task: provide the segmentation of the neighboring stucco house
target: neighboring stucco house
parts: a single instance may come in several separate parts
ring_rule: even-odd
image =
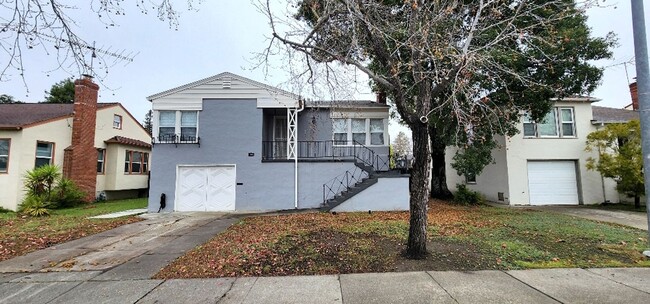
[[[149,211],[251,211],[317,208],[324,207],[335,210],[408,210],[408,177],[389,174],[389,145],[388,128],[389,108],[384,102],[356,101],[312,102],[286,91],[232,73],[223,73],[150,96],[153,110],[153,155],[156,166],[151,175]]]
[[[555,102],[551,112],[545,116],[544,123],[537,123],[529,119],[524,114],[519,124],[520,133],[512,137],[498,137],[499,148],[492,151],[494,163],[486,167],[478,177],[468,178],[459,175],[448,165],[447,172],[448,185],[452,188],[457,184],[467,184],[468,188],[480,192],[487,200],[513,205],[565,205],[594,204],[607,201],[619,203],[619,195],[615,189],[616,184],[614,180],[602,177],[597,171],[587,170],[586,165],[588,157],[597,157],[596,152],[590,153],[585,151],[587,135],[608,123],[624,122],[638,118],[638,112],[629,110],[592,106],[597,99],[586,97],[572,97]],[[456,149],[450,147],[447,151],[447,164],[451,162]]]
[[[79,99],[76,92],[75,104],[0,104],[0,206],[15,211],[24,197],[23,175],[28,171],[45,164],[53,164],[62,168],[64,176],[72,178],[87,194],[90,201],[102,193],[109,199],[125,197],[133,197],[146,194],[151,137],[120,103],[97,103],[96,87],[92,87],[95,91],[94,97]],[[76,84],[77,89],[83,86],[84,82]]]

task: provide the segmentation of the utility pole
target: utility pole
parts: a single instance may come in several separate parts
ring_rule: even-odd
[[[644,174],[646,206],[648,226],[650,228],[650,76],[648,57],[647,39],[646,32],[644,12],[643,0],[631,0],[631,4],[635,53],[639,107],[639,112],[641,128],[642,150],[644,165]],[[648,249],[642,253],[650,259],[650,243]],[[648,241],[650,242],[650,229],[648,229],[649,236]]]

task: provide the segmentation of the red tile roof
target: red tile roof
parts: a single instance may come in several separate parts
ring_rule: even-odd
[[[151,144],[138,140],[120,136],[115,136],[103,142],[108,143],[114,143],[140,147],[151,148]]]
[[[0,129],[13,129],[17,130],[36,123],[43,122],[59,118],[69,117],[73,115],[73,104],[57,104],[35,103],[24,103],[22,104],[0,104]],[[98,103],[98,109],[100,109],[118,105],[118,103]]]

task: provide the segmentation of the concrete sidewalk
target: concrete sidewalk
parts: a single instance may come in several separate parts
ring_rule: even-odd
[[[0,291],[0,303],[238,303],[466,303],[650,303],[650,268],[629,268],[625,269],[557,269],[506,271],[380,273],[315,276],[198,279],[158,280],[101,280],[101,271],[40,273],[30,274],[0,274]]]

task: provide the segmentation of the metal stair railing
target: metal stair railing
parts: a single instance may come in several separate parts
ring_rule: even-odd
[[[352,187],[364,181],[362,180],[369,178],[369,173],[356,166],[352,172],[348,170],[344,173],[323,184],[323,204],[326,204],[329,199],[333,198],[337,195],[350,189]]]

